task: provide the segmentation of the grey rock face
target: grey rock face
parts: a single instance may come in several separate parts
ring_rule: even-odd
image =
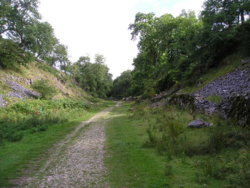
[[[250,94],[250,69],[249,67],[243,70],[239,70],[229,73],[228,74],[213,81],[208,84],[203,88],[196,93],[206,98],[207,97],[213,95],[219,95],[223,98],[225,98],[235,96],[245,96],[249,94]]]
[[[237,70],[219,78],[208,84],[203,88],[197,92],[192,95],[196,98],[195,102],[196,108],[205,113],[210,114],[217,113],[221,115],[226,119],[231,118],[232,113],[229,112],[233,111],[237,111],[237,109],[232,109],[234,108],[231,103],[232,103],[232,99],[236,97],[243,97],[247,99],[250,95],[250,67],[247,68],[243,70]],[[213,95],[217,95],[221,97],[222,98],[222,102],[220,104],[216,104],[212,102],[205,100],[205,98]],[[245,117],[238,118],[239,114],[236,118],[239,122],[242,118],[245,119]]]
[[[204,113],[210,115],[217,112],[218,110],[218,105],[216,103],[205,100],[203,98],[199,97],[195,97],[195,104],[196,108],[203,112]]]
[[[204,121],[202,120],[195,120],[191,122],[187,125],[189,126],[187,127],[194,128],[209,127],[213,125],[212,124]]]
[[[27,97],[32,97],[37,98],[41,95],[38,93],[25,88],[19,84],[13,81],[9,81],[9,80],[5,82],[15,91],[9,93],[7,96],[12,97],[16,97],[22,99],[26,98]]]

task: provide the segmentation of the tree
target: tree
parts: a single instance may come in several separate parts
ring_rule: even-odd
[[[69,67],[69,72],[78,83],[80,87],[81,87],[86,91],[90,93],[94,96],[105,98],[110,95],[110,93],[112,85],[112,76],[109,72],[109,71],[108,67],[104,64],[104,56],[96,54],[95,63],[91,63],[89,58],[88,56],[84,56],[80,57],[78,61]]]
[[[249,0],[208,0],[203,4],[204,9],[201,14],[201,15],[206,26],[211,28],[212,30],[216,30],[221,31],[231,27],[238,24],[246,22],[245,21],[245,16],[250,14],[250,5]]]
[[[1,0],[0,2],[1,6],[0,11],[1,12],[0,17],[0,32],[1,36],[5,35],[9,38],[23,46],[23,42],[26,28],[35,21],[40,19],[40,16],[38,12],[38,0]]]
[[[61,48],[58,44],[58,41],[54,35],[54,31],[52,27],[49,23],[45,22],[39,22],[37,21],[27,26],[25,32],[24,31],[23,45],[25,49],[30,51],[38,58],[44,60],[51,54],[55,47],[56,51],[55,49],[56,52],[58,47]],[[63,50],[58,50],[61,51]]]
[[[113,85],[112,92],[112,96],[120,99],[124,97],[126,97],[130,96],[131,92],[132,76],[131,71],[129,70],[122,72],[121,75],[119,77],[114,80]]]

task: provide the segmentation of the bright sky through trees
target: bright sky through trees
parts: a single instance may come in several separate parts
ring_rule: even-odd
[[[137,51],[136,42],[131,41],[131,36],[128,27],[130,23],[133,23],[136,12],[145,12],[143,13],[153,12],[159,16],[166,13],[170,13],[175,16],[179,15],[182,9],[190,10],[194,10],[198,13],[201,9],[202,4],[204,0],[125,0],[127,1],[112,0],[40,0],[40,12],[42,15],[44,21],[48,21],[54,28],[56,37],[60,39],[60,42],[68,46],[71,61],[76,61],[81,56],[89,54],[93,58],[95,53],[103,54],[106,58],[106,62],[114,78],[120,75],[120,73],[128,69],[132,69],[133,58],[136,57]]]

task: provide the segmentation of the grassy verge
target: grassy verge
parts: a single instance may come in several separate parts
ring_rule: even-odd
[[[88,119],[102,109],[114,103],[108,102],[102,101],[92,107],[88,109],[83,110],[78,109],[79,112],[75,115],[71,114],[71,118],[67,117],[67,121],[52,122],[48,123],[43,121],[37,123],[46,123],[41,125],[44,127],[45,126],[47,130],[33,131],[35,127],[25,130],[17,130],[22,132],[22,139],[18,141],[14,142],[10,142],[6,139],[0,146],[0,186],[8,186],[10,180],[22,175],[25,168],[30,166],[37,168],[41,165],[46,158],[46,155],[48,151],[54,144],[62,139],[70,132],[81,122]],[[68,113],[76,113],[76,108],[72,111],[68,111]],[[33,126],[36,124],[29,124],[28,126]],[[17,127],[12,127],[11,130]],[[35,164],[31,165],[31,162]],[[66,103],[69,105],[70,103]]]
[[[133,187],[137,188],[158,187],[156,188],[166,187],[166,176],[164,175],[165,165],[164,158],[156,154],[156,152],[152,149],[146,148],[143,146],[147,138],[146,131],[147,127],[143,125],[141,120],[130,119],[129,112],[130,105],[127,104],[113,112],[114,117],[108,124],[106,127],[107,142],[106,140],[107,157],[105,161],[108,168],[109,173],[108,177],[111,187],[118,188],[126,187],[133,188]]]
[[[140,104],[133,106],[133,114],[131,117],[133,121],[137,120],[137,125],[144,127],[144,131],[140,133],[147,137],[144,141],[144,145],[156,151],[165,158],[165,163],[164,168],[167,184],[171,187],[209,187],[213,188],[228,187],[248,187],[250,178],[250,148],[249,144],[250,132],[249,128],[236,126],[229,122],[220,119],[216,117],[208,117],[198,114],[192,114],[187,111],[171,106],[155,109],[151,109],[147,104]],[[215,125],[212,127],[196,129],[188,128],[187,124],[194,119],[203,119]],[[147,186],[150,187],[158,187],[156,186]]]
[[[250,148],[249,144],[250,132],[249,128],[238,127],[229,122],[221,120],[217,117],[209,117],[199,114],[192,114],[187,111],[171,106],[155,109],[149,108],[146,104],[132,105],[125,104],[124,106],[114,112],[113,117],[106,127],[107,141],[106,145],[107,153],[106,163],[109,173],[108,177],[111,187],[118,188],[132,187],[139,188],[162,188],[166,187],[177,188],[181,187],[194,188],[206,187],[219,188],[248,187],[250,183]],[[196,129],[188,128],[187,124],[194,119],[201,119],[213,123],[214,127]]]

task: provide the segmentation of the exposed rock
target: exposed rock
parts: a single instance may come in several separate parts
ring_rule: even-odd
[[[177,94],[175,95],[174,95],[170,98],[168,102],[173,105],[177,105],[183,108],[189,108],[193,110],[197,109],[196,108],[195,103],[195,97],[191,95],[187,94]]]
[[[243,64],[245,64],[250,63],[250,58],[244,58],[246,59],[242,59],[241,62]]]
[[[187,127],[194,128],[209,127],[213,125],[212,123],[209,123],[202,120],[195,120],[191,122],[187,125],[189,126]]]
[[[6,101],[4,100],[2,95],[0,93],[0,107],[4,107],[6,105]]]
[[[160,102],[155,102],[150,105],[151,108],[156,108],[161,107],[166,105],[168,103],[165,101],[158,101]]]
[[[246,125],[250,125],[250,95],[248,96],[241,96],[231,97],[226,99],[221,103],[219,107],[221,113],[224,118],[229,119],[229,118],[241,125],[245,126]]]
[[[14,97],[18,98],[23,99],[27,97],[32,97],[37,98],[41,95],[40,94],[34,91],[28,90],[30,89],[25,88],[19,84],[13,81],[11,81],[7,80],[6,82],[14,91],[11,92],[6,95],[10,97]]]
[[[205,98],[209,96],[216,95],[218,95],[224,98],[236,96],[244,96],[250,94],[250,69],[249,67],[243,70],[237,70],[233,72],[226,74],[226,75],[219,78],[208,84],[203,88],[196,93],[194,94],[199,94],[199,95],[204,97]]]
[[[205,100],[204,98],[198,95],[194,95],[195,99],[195,102],[194,103],[197,109],[202,112],[206,114],[211,115],[218,112],[218,104],[216,104],[216,103]]]

